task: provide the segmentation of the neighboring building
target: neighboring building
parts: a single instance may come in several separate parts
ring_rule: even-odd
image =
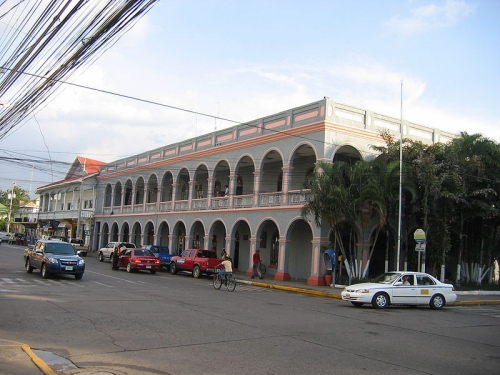
[[[94,216],[96,195],[96,178],[100,166],[104,164],[103,162],[90,159],[79,156],[75,160],[69,170],[64,180],[38,187],[35,193],[40,196],[40,209],[38,215],[38,236],[47,236],[58,235],[65,236],[69,238],[83,238],[86,244],[90,243]]]
[[[112,241],[129,241],[141,245],[151,244],[168,245],[172,253],[179,253],[186,248],[203,248],[216,249],[219,254],[225,249],[231,256],[236,269],[250,274],[252,254],[260,248],[261,259],[268,265],[268,273],[278,280],[307,279],[309,284],[324,285],[324,269],[321,252],[333,239],[327,224],[319,228],[300,216],[307,192],[302,190],[306,176],[312,173],[317,162],[370,160],[376,156],[370,145],[385,145],[380,136],[380,129],[386,129],[399,138],[400,120],[368,111],[334,102],[326,98],[319,101],[262,118],[102,165],[97,179],[98,187],[93,247],[97,249]],[[403,136],[429,143],[450,141],[455,135],[404,121]],[[391,245],[390,264],[394,266],[396,259],[394,246],[397,236],[397,226],[392,225],[389,237],[377,241],[377,248],[372,258],[370,271],[383,272],[387,240]],[[358,238],[366,238],[365,242],[359,244],[368,255],[371,227],[363,235],[358,230]],[[229,187],[229,196],[224,195],[225,185]]]
[[[37,230],[38,224],[39,198],[38,197],[28,202],[20,202],[19,206],[17,211],[12,213],[12,216],[10,226],[10,232],[15,233],[23,233],[29,236],[30,239],[36,237]]]

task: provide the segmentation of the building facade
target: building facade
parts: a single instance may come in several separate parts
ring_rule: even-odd
[[[320,160],[325,162],[370,160],[376,156],[371,145],[384,145],[379,131],[386,130],[400,137],[401,120],[335,102],[325,98],[319,101],[262,118],[102,165],[97,176],[97,193],[93,247],[97,249],[112,241],[129,241],[138,245],[157,244],[169,246],[171,253],[179,253],[186,248],[206,248],[229,253],[237,270],[250,274],[252,254],[258,249],[269,273],[277,280],[306,279],[312,285],[324,285],[324,269],[321,252],[332,242],[330,230],[326,225],[319,227],[301,216],[301,210],[306,200],[307,191],[303,190],[304,181]],[[447,142],[455,135],[408,122],[403,122],[403,136],[428,143]],[[374,228],[368,228],[368,235],[357,236],[368,240],[358,245],[368,252],[370,235]],[[385,240],[394,244],[397,228],[393,228]],[[381,260],[375,254],[371,264],[375,273]],[[390,257],[393,266],[396,258],[394,253]]]
[[[96,178],[100,166],[105,163],[82,157],[77,157],[70,168],[64,180],[38,187],[35,193],[40,196],[40,206],[37,218],[37,237],[63,236],[68,238],[79,238],[84,240],[85,245],[89,245],[92,241],[92,228],[94,217],[97,188],[97,182]]]

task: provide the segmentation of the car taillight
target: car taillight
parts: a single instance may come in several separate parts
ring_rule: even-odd
[[[159,259],[155,259],[155,263],[160,263],[160,260]]]

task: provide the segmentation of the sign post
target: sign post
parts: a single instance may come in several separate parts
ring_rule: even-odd
[[[414,239],[417,243],[417,244],[414,250],[418,252],[418,270],[423,272],[421,269],[421,254],[426,251],[426,235],[423,229],[417,229],[414,233]]]

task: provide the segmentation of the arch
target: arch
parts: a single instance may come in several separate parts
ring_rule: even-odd
[[[144,229],[144,236],[142,245],[154,245],[155,243],[154,239],[155,231],[154,224],[150,221],[149,221],[145,224]]]
[[[132,241],[136,246],[137,247],[141,247],[143,242],[141,224],[141,223],[137,221],[133,224],[132,229],[131,234],[130,234]]]
[[[169,246],[169,241],[170,229],[167,221],[162,221],[159,226],[157,231],[156,244],[163,246]]]
[[[205,229],[204,225],[201,220],[197,220],[192,223],[191,228],[189,233],[190,239],[190,243],[188,244],[188,248],[197,248],[197,249],[206,247],[205,246]]]
[[[144,179],[141,175],[136,181],[135,190],[135,195],[134,204],[142,204],[144,203],[145,189],[145,183]]]
[[[113,206],[121,206],[122,202],[122,185],[120,181],[117,181],[115,185],[113,201]]]
[[[305,143],[300,144],[295,147],[290,157],[290,171],[289,182],[290,186],[289,190],[299,190],[303,189],[306,179],[314,170],[317,160],[316,150],[309,143],[305,142]]]
[[[241,270],[249,270],[252,266],[250,259],[251,245],[250,241],[251,235],[251,227],[248,219],[244,218],[240,218],[234,223],[230,233],[230,237],[235,240],[232,243],[232,248],[225,251],[232,257],[233,263],[233,268]]]
[[[363,158],[359,150],[352,145],[347,144],[337,146],[334,152],[333,158],[333,162],[341,161],[345,162],[350,165],[351,165],[358,161],[363,160]]]
[[[109,184],[106,184],[104,195],[104,207],[110,207],[112,203],[111,196],[112,198],[112,188],[111,183],[107,183]]]
[[[161,186],[161,202],[165,202],[172,201],[173,195],[173,176],[171,172],[167,171],[164,175],[162,179]]]
[[[308,279],[312,274],[314,264],[313,261],[313,237],[314,231],[310,223],[303,219],[304,218],[297,217],[289,223],[286,229],[285,237],[287,241],[288,249],[288,257],[287,255],[288,263],[287,268],[291,278]],[[286,246],[280,244],[280,251],[285,251]]]
[[[146,203],[156,203],[158,199],[158,179],[157,175],[154,173],[150,175],[150,176],[147,183],[147,188],[146,195],[147,193],[146,199]]]
[[[208,180],[209,174],[207,166],[203,163],[200,163],[195,170],[193,179],[194,181],[194,185],[192,191],[192,199],[199,199],[206,198],[208,190]]]
[[[180,254],[186,247],[186,228],[185,224],[181,219],[174,224],[172,234],[173,235],[172,242],[172,246],[171,253],[176,254]]]
[[[280,150],[270,149],[264,156],[261,163],[260,172],[265,175],[266,175],[266,179],[261,180],[261,193],[272,192],[277,192],[282,191],[283,163],[283,156]]]
[[[132,205],[132,200],[133,196],[132,195],[133,187],[131,179],[127,179],[125,183],[125,196],[124,200],[123,205]]]
[[[177,176],[177,185],[176,200],[188,200],[189,184],[190,180],[190,176],[189,169],[185,167],[183,167],[179,172]]]

